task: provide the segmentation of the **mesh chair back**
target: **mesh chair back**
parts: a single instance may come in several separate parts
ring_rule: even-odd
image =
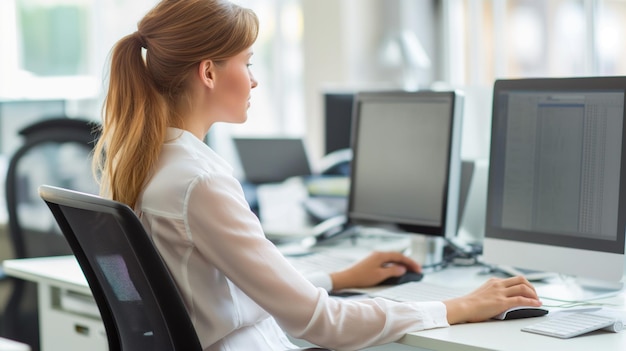
[[[75,255],[86,277],[100,311],[105,327],[110,350],[138,350],[165,351],[182,350],[189,351],[202,350],[199,341],[181,297],[168,270],[136,215],[127,205],[96,196],[61,188],[43,185],[38,192],[48,205]]]

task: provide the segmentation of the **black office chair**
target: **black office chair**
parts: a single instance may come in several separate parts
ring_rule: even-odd
[[[193,351],[201,350],[200,343],[178,290],[166,266],[141,223],[131,208],[123,204],[92,195],[42,184],[39,193],[51,210],[77,259],[85,275],[100,311],[107,335],[109,350]],[[326,350],[317,348],[308,348],[303,350]]]
[[[91,154],[97,134],[97,123],[84,119],[61,117],[47,118],[30,125],[19,131],[19,135],[23,138],[23,143],[11,156],[7,170],[5,195],[8,214],[9,234],[14,258],[22,258],[63,255],[71,254],[71,250],[48,209],[38,195],[38,185],[45,183],[88,192],[98,192],[98,187],[91,173]],[[33,351],[39,350],[39,329],[36,284],[18,279],[10,279],[10,293],[2,315],[2,336],[29,344]]]

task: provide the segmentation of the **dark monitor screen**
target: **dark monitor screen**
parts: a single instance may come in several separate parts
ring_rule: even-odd
[[[453,92],[423,92],[363,92],[356,95],[353,131],[353,158],[348,218],[351,225],[392,226],[399,230],[415,233],[449,237],[454,236],[456,229],[461,163],[459,155],[462,102],[461,96]]]
[[[494,84],[491,150],[488,188],[486,229],[484,247],[485,260],[490,263],[607,280],[621,279],[624,259],[624,234],[626,227],[626,152],[624,132],[626,77],[591,77],[587,78],[562,78],[499,80]]]
[[[324,96],[325,146],[325,155],[335,151],[350,148],[351,128],[353,108],[354,98],[355,93],[343,92],[325,92]]]
[[[302,138],[278,137],[267,137],[263,138],[245,137],[234,137],[233,141],[247,182],[256,184],[281,182],[291,177],[312,175],[307,152]]]

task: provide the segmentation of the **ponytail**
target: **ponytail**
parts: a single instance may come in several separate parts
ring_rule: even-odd
[[[163,97],[159,94],[148,72],[141,50],[146,44],[141,35],[137,32],[121,39],[112,50],[109,87],[103,110],[102,134],[96,146],[94,156],[94,166],[101,188],[101,195],[134,207],[139,195],[155,165],[165,138],[165,134],[168,123],[168,109]]]

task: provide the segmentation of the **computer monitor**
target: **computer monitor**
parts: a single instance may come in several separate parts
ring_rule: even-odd
[[[309,162],[308,156],[303,138],[281,137],[234,137],[233,140],[244,173],[245,181],[255,184],[272,183],[278,183],[292,177],[303,176],[309,176],[312,172]]]
[[[353,106],[355,93],[349,92],[324,92],[323,96],[324,100],[325,142],[325,155],[335,151],[350,148],[351,129]]]
[[[424,91],[413,92],[400,91],[396,92],[360,92],[355,97],[352,144],[353,156],[347,221],[351,225],[382,227],[405,233],[421,234],[421,238],[452,238],[456,235],[461,166],[460,152],[462,109],[462,96],[454,92],[442,92]],[[415,257],[423,261],[428,260],[434,263],[440,259],[443,245],[438,245],[431,257]],[[423,247],[432,245],[421,240],[413,240]],[[412,251],[420,251],[415,246]]]
[[[484,260],[488,263],[556,273],[617,283],[622,277],[624,262],[624,238],[626,226],[626,144],[624,120],[625,116],[626,77],[586,77],[582,78],[562,78],[497,80],[494,85],[491,144],[485,235],[483,246]]]

